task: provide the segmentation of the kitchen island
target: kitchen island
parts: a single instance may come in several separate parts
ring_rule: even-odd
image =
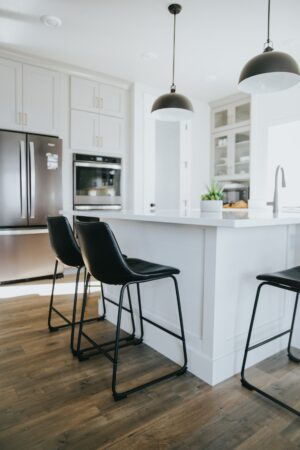
[[[275,218],[271,212],[249,210],[245,211],[225,211],[221,213],[203,213],[196,211],[189,213],[170,212],[144,213],[104,211],[74,211],[68,214],[97,217],[109,223],[119,242],[122,252],[130,256],[177,267],[181,272],[178,278],[181,297],[188,353],[188,370],[213,385],[239,372],[240,368],[257,285],[256,275],[266,272],[272,272],[300,264],[300,214],[281,213]],[[290,327],[293,303],[290,293],[267,286],[262,293],[253,339],[257,342]],[[177,333],[179,328],[174,292],[168,279],[141,285],[144,315]],[[174,361],[181,362],[181,344],[145,322],[145,342]],[[249,354],[249,366],[275,353],[287,345],[287,335]],[[119,286],[105,286],[106,295],[118,299]],[[116,323],[116,308],[108,305],[108,319]],[[130,331],[129,317],[124,314],[121,328]],[[300,335],[296,321],[293,343],[300,343]],[[137,315],[137,299],[132,288],[135,314]]]

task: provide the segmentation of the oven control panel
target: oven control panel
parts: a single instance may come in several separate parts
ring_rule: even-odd
[[[73,154],[73,161],[75,162],[79,161],[92,162],[97,162],[121,164],[121,158],[111,157],[102,156],[94,155],[79,154],[75,153],[77,154]]]

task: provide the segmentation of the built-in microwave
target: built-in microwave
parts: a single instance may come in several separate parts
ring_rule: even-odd
[[[122,162],[120,158],[92,155],[77,154],[73,154],[73,203],[74,209],[81,210],[112,209],[122,209],[121,180]]]

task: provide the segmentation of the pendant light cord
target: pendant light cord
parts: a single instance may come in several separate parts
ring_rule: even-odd
[[[268,24],[267,39],[267,44],[271,43],[270,42],[270,6],[271,0],[268,0]]]
[[[172,78],[171,93],[176,92],[176,87],[174,83],[175,73],[175,48],[176,30],[176,14],[174,14],[174,18],[173,35],[173,59],[172,74]]]

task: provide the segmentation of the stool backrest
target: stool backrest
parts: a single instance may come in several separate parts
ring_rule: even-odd
[[[90,274],[95,278],[100,281],[107,284],[123,284],[133,279],[133,274],[126,262],[122,254],[115,237],[108,224],[104,222],[85,223],[76,223],[75,225],[85,265]]]
[[[82,258],[80,249],[77,243],[75,238],[71,227],[69,222],[67,218],[63,216],[54,216],[52,217],[48,216],[47,221],[51,246],[58,260],[65,265],[76,267],[83,267],[84,263]]]

